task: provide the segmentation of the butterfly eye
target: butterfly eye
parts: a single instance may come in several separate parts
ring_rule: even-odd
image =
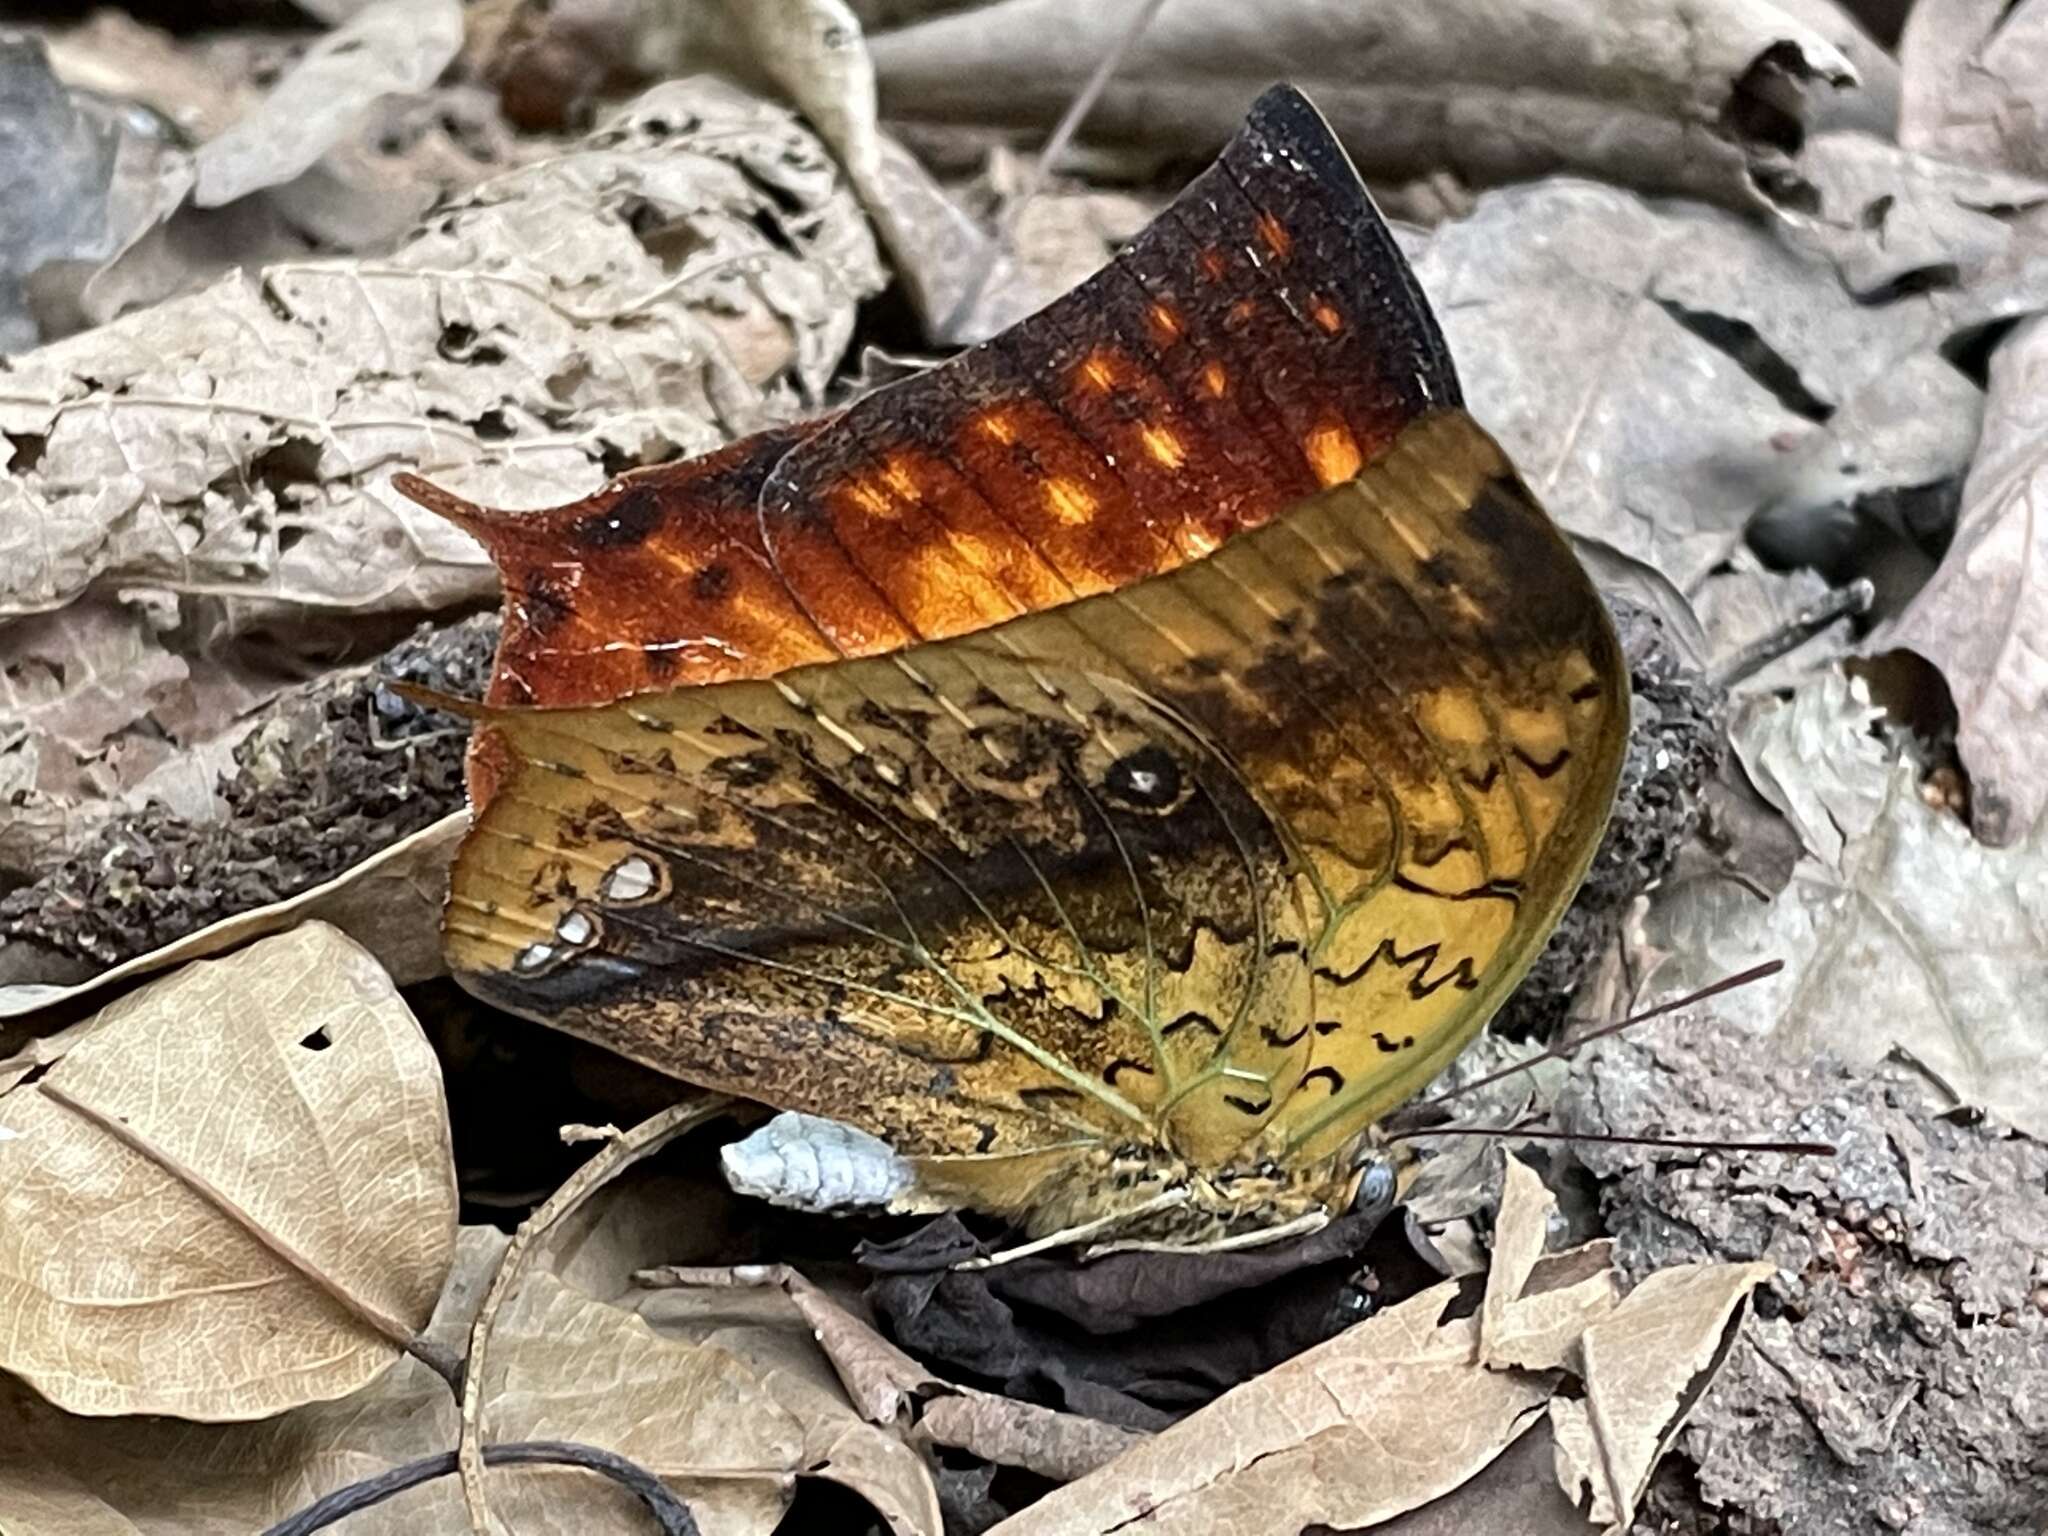
[[[1118,759],[1110,765],[1104,777],[1104,790],[1112,800],[1131,808],[1157,812],[1171,809],[1181,799],[1182,775],[1179,766],[1168,752],[1156,745],[1148,745]]]

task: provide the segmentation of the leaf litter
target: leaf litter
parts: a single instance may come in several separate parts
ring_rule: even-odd
[[[259,1529],[329,1491],[448,1450],[545,1436],[621,1452],[666,1479],[703,1530],[1082,1531],[1125,1525],[1259,1530],[1374,1519],[1403,1532],[1774,1521],[1784,1531],[1998,1529],[2040,1503],[2041,1115],[2042,754],[2029,751],[2027,472],[2042,448],[2029,385],[2048,296],[2048,163],[2039,132],[2041,5],[1920,0],[1896,59],[1830,3],[1465,7],[1327,35],[1293,3],[1258,22],[1201,4],[1167,6],[1138,32],[1066,162],[1021,162],[1127,20],[1061,0],[1011,0],[969,20],[946,6],[775,5],[468,11],[456,51],[444,7],[334,6],[335,32],[156,34],[113,13],[45,35],[47,120],[88,151],[74,232],[26,261],[0,393],[9,620],[0,689],[0,897],[13,934],[0,955],[0,1160],[39,1157],[67,1081],[123,1098],[231,1035],[349,1069],[313,998],[349,977],[422,1083],[435,1066],[393,987],[437,972],[431,917],[458,796],[459,735],[379,755],[365,745],[446,725],[377,711],[416,620],[448,624],[492,591],[479,551],[387,491],[401,467],[489,503],[536,506],[845,397],[855,334],[913,352],[989,333],[1085,274],[1207,148],[1272,72],[1307,81],[1367,172],[1429,225],[1403,230],[1474,399],[1605,580],[1647,605],[1638,726],[1609,881],[1503,1028],[1540,1037],[1770,956],[1785,975],[1488,1096],[1579,1134],[1725,1135],[1731,1126],[1830,1138],[1838,1158],[1425,1141],[1418,1200],[1367,1246],[1327,1238],[1294,1336],[1246,1354],[1244,1279],[1110,1260],[952,1270],[983,1235],[876,1215],[776,1216],[724,1190],[701,1131],[589,1196],[471,1337],[505,1240],[476,1225],[414,1271],[389,1327],[317,1385],[266,1367],[232,1380],[115,1338],[89,1391],[10,1358],[0,1495],[10,1531]],[[523,1531],[653,1528],[637,1496],[584,1470],[480,1467],[351,1515],[348,1530],[463,1529],[485,1475],[492,1520]],[[241,1078],[193,1087],[217,1109],[76,1134],[214,1232],[234,1181],[193,1126],[258,1133],[272,1100]],[[224,1230],[454,1232],[452,1175],[433,1220],[295,1193],[363,1115],[368,1149],[411,1135],[383,1071],[372,1096],[286,1137],[298,1167]],[[1164,1400],[1075,1368],[1131,1358],[1116,1332],[1051,1343],[1048,1317],[1171,1329],[1191,1282],[1213,1300]],[[961,1294],[987,1371],[962,1366],[898,1296]],[[89,1213],[44,1192],[16,1269],[104,1247],[61,1226]],[[848,1264],[856,1243],[921,1256],[889,1277]],[[434,1373],[471,1353],[480,1421]],[[306,793],[312,764],[355,762],[361,785]],[[177,127],[166,136],[104,107],[144,101]],[[175,1273],[213,1243],[131,1257]],[[907,315],[857,308],[893,277]],[[149,1064],[116,1029],[169,1031]],[[1707,670],[1742,663],[1725,716]]]

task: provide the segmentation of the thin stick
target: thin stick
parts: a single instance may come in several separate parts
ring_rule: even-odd
[[[1028,167],[992,239],[988,242],[961,296],[938,327],[942,335],[949,336],[972,314],[994,272],[998,255],[1009,244],[1023,207],[1035,196],[1128,53],[1162,7],[1166,0],[1142,0],[1125,30],[1104,55]]]
[[[699,1528],[685,1505],[651,1472],[609,1450],[570,1442],[538,1441],[494,1444],[483,1448],[482,1458],[487,1466],[557,1464],[581,1467],[611,1478],[638,1496],[658,1523],[662,1536],[700,1536]],[[337,1490],[268,1529],[262,1536],[307,1536],[407,1490],[457,1470],[457,1452],[447,1451],[413,1461]]]
[[[1874,599],[1874,584],[1867,578],[1859,578],[1840,588],[1831,590],[1783,624],[1748,643],[1713,670],[1710,681],[1722,688],[1730,688],[1750,677],[1843,617],[1867,613]]]
[[[700,1095],[656,1114],[603,1146],[519,1227],[503,1254],[472,1325],[461,1396],[460,1440],[456,1460],[474,1536],[491,1536],[491,1524],[482,1475],[490,1460],[482,1443],[484,1356],[496,1317],[516,1286],[526,1262],[548,1231],[611,1179],[678,1136],[715,1116],[733,1101],[726,1095]]]
[[[1686,995],[1655,1006],[1577,1037],[1563,1045],[1548,1048],[1537,1054],[1421,1102],[1417,1109],[1431,1108],[1535,1067],[1547,1061],[1568,1059],[1584,1046],[1642,1023],[1693,1005],[1734,989],[1776,974],[1784,969],[1784,961],[1773,959]]]
[[[1434,1137],[1490,1137],[1616,1145],[1650,1146],[1700,1151],[1770,1152],[1792,1155],[1835,1156],[1837,1149],[1833,1144],[1816,1142],[1701,1140],[1541,1130],[1519,1127],[1448,1127],[1398,1132],[1388,1137],[1389,1142]]]

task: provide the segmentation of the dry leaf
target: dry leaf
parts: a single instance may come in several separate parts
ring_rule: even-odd
[[[2027,836],[2048,806],[2048,318],[2036,318],[2014,331],[1994,353],[1982,440],[1966,484],[1960,524],[1939,570],[1895,624],[1874,639],[1874,649],[1910,649],[1933,661],[1947,679],[1959,718],[1957,748],[1971,777],[1973,826],[1988,843],[2003,847]]]
[[[1881,784],[1881,803],[1865,835],[1844,840],[1838,869],[1809,856],[1798,864],[1786,889],[1770,903],[1715,874],[1675,881],[1657,895],[1645,928],[1651,944],[1670,953],[1647,1003],[1707,984],[1770,958],[1783,959],[1785,972],[1731,992],[1716,1005],[1722,1015],[1796,1059],[1824,1050],[1851,1064],[1873,1064],[1901,1047],[1965,1101],[1987,1107],[2030,1134],[2048,1134],[2048,1058],[2042,1051],[2039,1001],[2048,991],[2048,836],[2038,829],[2026,843],[2003,851],[1985,848],[1949,814],[1924,802],[1911,763],[1894,763],[1867,781],[1854,776],[1863,749],[1845,732],[1823,769],[1858,794],[1871,779]]]
[[[820,148],[785,115],[710,82],[680,82],[650,91],[577,149],[479,185],[387,260],[278,263],[14,359],[0,394],[0,429],[14,446],[18,471],[0,483],[0,614],[46,610],[96,586],[145,586],[233,601],[238,623],[272,609],[431,610],[489,595],[491,566],[469,538],[389,490],[389,471],[411,468],[490,505],[555,504],[592,490],[612,465],[704,449],[819,390],[850,334],[855,303],[881,281],[863,219]]]
[[[283,901],[231,917],[72,986],[0,985],[0,1020],[59,1010],[112,986],[189,961],[224,952],[257,937],[312,922],[331,925],[368,950],[399,985],[409,985],[442,974],[438,915],[445,900],[447,868],[467,828],[467,811],[453,813],[386,848],[332,880]]]
[[[615,1451],[672,1483],[708,1536],[771,1531],[783,1513],[797,1473],[806,1469],[804,1425],[777,1401],[755,1372],[724,1350],[663,1339],[635,1314],[588,1299],[543,1269],[528,1275],[498,1317],[484,1375],[493,1440],[559,1440],[593,1444]],[[592,1480],[578,1470],[534,1468],[491,1474],[494,1506],[499,1486],[553,1482],[583,1486]]]
[[[1277,78],[1295,78],[1312,91],[1367,177],[1401,182],[1447,168],[1471,183],[1517,181],[1564,168],[1658,191],[1683,191],[1739,203],[1754,200],[1751,172],[1778,158],[1768,135],[1744,127],[1761,119],[1810,126],[1831,95],[1864,96],[1847,55],[1796,11],[1819,11],[1827,30],[1850,42],[1856,28],[1831,7],[1773,5],[1765,0],[1621,0],[1531,0],[1336,9],[1300,0],[1249,7],[1222,0],[1180,0],[1161,9],[1133,45],[1088,118],[1090,138],[1135,141],[1190,156],[1209,153],[1225,139],[1257,92]],[[869,36],[884,109],[889,115],[1049,129],[1131,22],[1131,8],[1080,0],[1009,0]],[[1874,129],[1887,126],[1887,79],[1850,118]],[[1881,52],[1860,38],[1860,57],[1889,74]]]
[[[66,1409],[95,1414],[154,1412],[211,1420],[258,1417],[357,1389],[397,1360],[400,1344],[426,1323],[452,1255],[455,1225],[454,1175],[438,1066],[414,1019],[371,956],[325,924],[308,924],[225,960],[194,965],[113,1003],[57,1064],[0,1098],[0,1312],[11,1319],[0,1362]]]
[[[1919,0],[1908,16],[1900,44],[1904,80],[1899,136],[1903,144],[1968,164],[2048,175],[2048,7],[2039,0]]]
[[[1592,1519],[1608,1522],[1610,1536],[1628,1530],[1637,1502],[1653,1471],[1731,1340],[1736,1312],[1749,1292],[1777,1272],[1771,1263],[1679,1266],[1648,1275],[1606,1318],[1587,1328],[1580,1343],[1580,1371],[1587,1392],[1583,1402],[1557,1398],[1551,1405],[1551,1425],[1558,1444],[1558,1478],[1566,1493],[1579,1503],[1590,1493]]]
[[[0,1499],[9,1536],[193,1536],[194,1532],[244,1533],[264,1528],[329,1492],[453,1445],[458,1412],[444,1380],[410,1357],[352,1395],[249,1424],[192,1424],[164,1418],[82,1419],[65,1414],[0,1378],[0,1412],[11,1432],[0,1440]],[[509,1409],[521,1422],[558,1424],[609,1446],[627,1439],[656,1460],[715,1455],[742,1440],[741,1457],[770,1442],[790,1418],[731,1355],[650,1338],[636,1318],[582,1301],[555,1284],[531,1312],[517,1312],[497,1372],[514,1390]],[[506,1536],[575,1536],[640,1529],[645,1509],[615,1485],[589,1475],[523,1467],[493,1473],[493,1502]],[[707,1533],[760,1535],[772,1527],[783,1502],[779,1472],[679,1485]],[[428,1337],[459,1351],[482,1291],[507,1241],[495,1228],[465,1227]],[[456,1479],[445,1477],[348,1518],[348,1536],[407,1536],[464,1529]],[[553,1324],[559,1322],[620,1374],[619,1403],[588,1395],[592,1362],[566,1363]],[[704,1449],[693,1452],[678,1433],[708,1433]],[[552,1400],[549,1380],[560,1372],[561,1399]],[[671,1371],[667,1393],[654,1384],[660,1371]],[[735,1412],[734,1424],[713,1421],[720,1409]]]
[[[1459,1287],[1446,1281],[1231,1391],[1089,1476],[1055,1491],[995,1529],[1003,1536],[1091,1536],[1141,1524],[1148,1536],[1244,1530],[1279,1536],[1320,1524],[1352,1529],[1390,1518],[1460,1486],[1525,1430],[1550,1393],[1542,1378],[1490,1371],[1477,1362],[1478,1319],[1440,1320]]]

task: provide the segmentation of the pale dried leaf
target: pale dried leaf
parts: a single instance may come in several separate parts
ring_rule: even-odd
[[[1142,1524],[1147,1536],[1249,1529],[1277,1536],[1320,1524],[1350,1529],[1390,1518],[1460,1486],[1524,1430],[1549,1395],[1542,1378],[1490,1371],[1476,1360],[1477,1319],[1439,1321],[1458,1286],[1445,1282],[1223,1395],[1090,1476],[1059,1489],[995,1529],[1004,1536],[1091,1536]]]
[[[485,1390],[493,1438],[504,1440],[567,1440],[609,1448],[670,1481],[709,1536],[768,1531],[778,1522],[799,1471],[805,1470],[803,1425],[772,1396],[757,1374],[724,1350],[663,1339],[635,1314],[591,1300],[542,1269],[527,1276],[498,1317],[485,1370]],[[493,1490],[519,1483],[586,1484],[589,1475],[563,1467],[490,1474]]]
[[[1276,78],[1294,78],[1310,91],[1368,177],[1401,181],[1449,168],[1471,183],[1512,181],[1566,168],[1656,190],[1681,190],[1741,203],[1754,197],[1750,173],[1776,151],[1742,132],[1743,104],[1760,95],[1804,125],[1831,93],[1859,94],[1850,60],[1821,31],[1765,0],[1537,0],[1533,3],[1334,8],[1299,0],[1250,7],[1223,0],[1179,0],[1162,8],[1134,44],[1088,119],[1091,138],[1133,141],[1190,155],[1210,153],[1234,128],[1255,95]],[[1049,129],[1130,23],[1130,9],[1086,0],[1008,0],[870,36],[883,107],[891,115]],[[1873,99],[1868,124],[1881,127],[1885,108]],[[1836,13],[1830,30],[1854,31]]]
[[[312,922],[331,925],[368,950],[398,985],[408,985],[442,974],[438,917],[446,895],[446,871],[467,827],[467,812],[455,812],[388,847],[334,879],[285,900],[231,917],[72,986],[17,985],[0,987],[0,1021],[68,1007],[106,988],[189,961],[221,953],[258,937]]]
[[[1612,1241],[1600,1239],[1540,1263],[1525,1294],[1508,1306],[1489,1334],[1483,1353],[1489,1364],[1529,1371],[1555,1371],[1573,1367],[1577,1346],[1585,1331],[1613,1311],[1620,1298],[1619,1280],[1611,1266]]]
[[[252,1424],[196,1424],[168,1418],[88,1419],[65,1414],[16,1383],[0,1378],[0,1410],[11,1432],[0,1440],[0,1508],[6,1511],[8,1536],[99,1536],[247,1536],[357,1478],[376,1475],[453,1441],[457,1411],[444,1380],[409,1356],[348,1397],[306,1405]],[[459,1234],[453,1264],[426,1336],[444,1346],[460,1349],[467,1324],[507,1238],[491,1227],[467,1227]],[[461,1504],[452,1479],[443,1479],[352,1517],[343,1528],[351,1536],[405,1536],[461,1529]],[[519,1525],[520,1536],[571,1536],[592,1529],[584,1503],[582,1525],[557,1520]]]
[[[480,184],[387,260],[278,263],[15,359],[0,394],[0,432],[38,449],[33,468],[0,481],[0,615],[52,608],[95,586],[148,586],[231,599],[236,623],[283,609],[433,610],[494,592],[493,570],[472,540],[389,490],[389,471],[414,469],[477,501],[509,506],[559,503],[596,487],[609,454],[627,462],[706,449],[820,389],[850,335],[856,301],[881,281],[863,219],[820,148],[785,115],[707,81],[658,86],[575,150]],[[751,375],[732,362],[720,333],[753,346]]]
[[[1533,1169],[1519,1158],[1508,1155],[1497,1217],[1492,1261],[1480,1313],[1480,1351],[1482,1358],[1493,1359],[1493,1340],[1510,1306],[1521,1297],[1525,1284],[1547,1245],[1550,1223],[1557,1210],[1557,1201]]]
[[[463,39],[462,10],[459,0],[381,0],[358,11],[344,26],[322,37],[280,78],[263,101],[199,149],[194,200],[199,207],[216,207],[297,177],[351,131],[383,95],[424,91],[453,59]]]
[[[310,923],[225,960],[194,965],[115,1002],[55,1066],[1,1098],[0,1311],[12,1319],[0,1363],[73,1412],[158,1412],[205,1420],[258,1417],[358,1389],[399,1358],[395,1339],[365,1318],[372,1313],[409,1335],[425,1325],[453,1253],[456,1195],[439,1068],[416,1022],[375,960],[333,928]]]
[[[1909,14],[1900,45],[1904,82],[1899,133],[1901,143],[1965,163],[2048,176],[2048,7],[2039,0],[1920,0]]]
[[[1961,523],[1937,573],[1895,624],[1873,639],[1873,649],[1910,649],[1933,661],[1947,679],[1959,718],[1957,748],[1972,779],[1972,824],[1985,840],[2000,847],[2024,838],[2048,806],[2048,317],[2021,325],[1994,353],[1981,445],[1965,486]]]
[[[1731,992],[1716,1004],[1722,1016],[1800,1059],[1824,1050],[1851,1064],[1871,1064],[1902,1048],[1965,1101],[1987,1107],[2030,1134],[2048,1135],[2048,1052],[2044,1052],[2039,999],[2048,995],[2048,845],[2042,831],[2010,850],[1986,848],[1950,815],[1924,802],[1911,763],[1893,764],[1882,808],[1865,835],[1844,842],[1839,869],[1806,857],[1778,898],[1766,903],[1734,883],[1711,876],[1675,881],[1657,896],[1647,923],[1648,939],[1671,956],[1658,973],[1655,997],[1672,997],[1773,957],[1784,960],[1785,972]]]
[[[1676,1434],[1728,1343],[1737,1311],[1750,1291],[1776,1273],[1774,1264],[1761,1263],[1682,1265],[1648,1275],[1606,1318],[1586,1330],[1580,1346],[1586,1392],[1583,1424],[1572,1423],[1576,1416],[1552,1403],[1552,1424],[1559,1443],[1560,1483],[1575,1502],[1590,1492],[1593,1519],[1610,1522],[1610,1536],[1626,1530],[1658,1459]]]

